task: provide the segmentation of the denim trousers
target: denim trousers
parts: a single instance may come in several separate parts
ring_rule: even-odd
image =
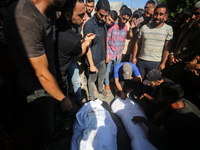
[[[75,61],[76,60],[72,60],[72,61],[69,66],[67,70],[67,72],[70,78],[73,85],[74,90],[75,94],[76,101],[80,101],[82,100],[81,89],[81,79],[79,74],[79,70]],[[67,94],[66,98],[67,96],[69,99],[68,92],[68,87],[67,88]],[[68,86],[68,83],[67,85]]]
[[[109,79],[110,75],[110,73],[111,75],[113,71],[115,66],[120,63],[121,63],[121,60],[119,59],[115,60],[110,60],[110,62],[111,63],[107,64],[106,68],[106,72],[105,85],[109,85],[110,81]]]
[[[95,97],[93,89],[94,89],[94,86],[95,82],[97,79],[98,77],[98,91],[101,92],[103,91],[103,85],[106,74],[106,65],[105,61],[102,61],[98,70],[98,72],[89,72],[88,84],[89,96],[90,98],[94,98]]]

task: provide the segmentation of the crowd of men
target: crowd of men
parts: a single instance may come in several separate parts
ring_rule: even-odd
[[[150,129],[149,140],[159,149],[171,149],[171,144],[175,149],[179,148],[183,149],[192,144],[198,143],[196,139],[200,134],[199,126],[200,124],[200,80],[199,76],[200,64],[200,2],[196,3],[192,10],[186,9],[176,16],[176,20],[173,24],[169,20],[169,10],[165,5],[161,4],[156,6],[154,1],[150,0],[146,3],[144,9],[138,9],[132,13],[131,9],[124,5],[120,8],[119,15],[115,10],[111,10],[108,0],[97,0],[96,5],[94,0],[73,0],[19,0],[11,5],[6,11],[6,15],[1,15],[1,24],[3,28],[1,31],[1,44],[4,49],[8,48],[10,53],[5,55],[9,55],[15,65],[9,65],[16,69],[17,75],[13,73],[17,82],[13,82],[16,96],[14,118],[19,119],[22,113],[31,116],[33,123],[31,139],[28,144],[28,148],[42,150],[48,148],[49,139],[55,129],[55,111],[69,112],[73,110],[71,101],[69,95],[69,81],[71,81],[75,95],[76,103],[80,108],[84,105],[82,93],[86,79],[89,96],[87,100],[91,101],[97,98],[94,91],[97,84],[98,93],[108,97],[111,92],[110,82],[114,79],[115,93],[125,101],[128,92],[142,107],[148,116],[148,120],[139,116],[133,117],[132,122],[137,123],[143,123]],[[184,141],[190,143],[179,147],[177,145]],[[56,19],[55,8],[60,11]],[[6,77],[3,77],[6,83]]]

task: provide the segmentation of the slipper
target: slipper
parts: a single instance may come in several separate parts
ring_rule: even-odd
[[[109,95],[108,91],[103,90],[102,92],[98,92],[104,96],[108,97]]]

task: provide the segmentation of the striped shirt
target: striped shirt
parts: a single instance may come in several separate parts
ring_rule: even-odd
[[[163,49],[164,49],[165,41],[168,41],[172,39],[173,37],[173,32],[172,27],[164,23],[162,27],[158,28],[153,28],[151,25],[153,24],[149,23],[151,24],[144,25],[140,30],[139,35],[138,33],[138,38],[141,38],[142,42],[142,44],[139,57],[140,59],[148,61],[161,62]]]
[[[118,21],[108,30],[107,41],[107,57],[111,59],[112,60],[116,60],[116,58],[120,58],[120,55],[122,55],[123,50],[125,46],[125,41],[127,33],[127,25],[126,25],[121,29],[119,29]]]

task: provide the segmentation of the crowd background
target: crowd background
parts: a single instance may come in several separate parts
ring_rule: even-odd
[[[80,41],[82,37],[88,37],[78,44],[82,44],[87,41],[86,47],[76,51],[70,50],[67,54],[69,61],[62,66],[57,64],[56,68],[60,71],[58,68],[68,70],[67,77],[65,73],[61,74],[64,83],[60,87],[67,99],[69,98],[67,89],[71,88],[74,93],[76,104],[79,107],[84,104],[82,101],[83,93],[88,92],[87,99],[92,100],[96,98],[94,94],[95,84],[99,93],[106,97],[111,93],[115,96],[116,92],[123,99],[127,98],[127,93],[131,93],[134,99],[142,95],[145,97],[156,99],[158,95],[155,89],[148,91],[150,87],[139,84],[137,82],[148,80],[153,81],[161,78],[168,82],[168,79],[173,82],[180,84],[182,86],[176,85],[177,89],[181,88],[180,96],[192,102],[195,106],[190,107],[198,113],[196,107],[200,110],[200,79],[199,75],[200,63],[200,47],[199,43],[200,9],[200,3],[196,3],[198,0],[188,1],[161,1],[169,9],[169,13],[165,11],[165,16],[158,21],[166,24],[167,35],[164,41],[163,48],[168,52],[165,58],[163,53],[160,61],[155,58],[146,61],[150,68],[145,68],[145,73],[141,74],[141,67],[138,67],[138,59],[142,67],[145,64],[141,60],[145,58],[141,56],[140,49],[145,45],[139,40],[145,32],[145,25],[152,23],[155,6],[151,6],[153,2],[146,3],[145,7],[130,13],[131,10],[126,6],[122,6],[119,13],[113,10],[109,12],[110,8],[96,9],[93,1],[85,1],[87,10],[83,23],[78,30],[73,30],[80,38],[76,37],[70,44],[74,43],[77,47],[75,40]],[[28,138],[31,134],[33,121],[29,118],[21,118],[24,126],[17,126],[12,129],[14,121],[10,120],[16,112],[16,107],[20,108],[21,103],[16,104],[16,101],[22,97],[18,96],[20,92],[17,81],[17,70],[11,57],[8,48],[8,44],[5,39],[3,27],[4,19],[7,9],[14,1],[5,0],[0,2],[0,87],[1,91],[0,106],[1,113],[0,114],[0,139],[0,148],[9,149],[27,149]],[[65,125],[64,121],[75,115],[76,111],[74,107],[69,113],[62,114],[62,119],[58,117],[56,126],[63,129]],[[162,77],[150,79],[146,76],[153,68],[162,71]],[[126,79],[135,80],[129,83],[125,80],[122,84],[122,81],[119,76],[124,74],[120,72],[120,66],[122,71],[130,74]],[[91,19],[95,20],[95,16],[106,24],[97,24],[101,30],[97,31]],[[58,10],[57,17],[62,28],[62,14]],[[104,54],[95,51],[99,45],[104,46],[103,50]],[[135,20],[143,16],[144,21],[136,25]],[[73,133],[70,129],[61,136],[68,136]],[[109,35],[116,34],[114,39],[107,38],[107,29]],[[115,87],[114,94],[111,88],[109,82],[113,82]],[[149,64],[156,60],[157,63],[154,68]],[[51,137],[56,137],[58,132],[56,130]],[[89,62],[92,55],[93,60],[94,66]],[[97,15],[91,16],[93,8]],[[122,22],[118,29],[114,24],[118,25],[118,22]],[[143,94],[147,87],[148,95]],[[138,51],[134,54],[136,44]],[[132,121],[138,123],[137,117]],[[131,64],[124,67],[123,69],[123,64]],[[21,132],[24,128],[26,128],[26,132]],[[184,91],[184,96],[181,91],[183,87]],[[95,35],[87,35],[94,32]],[[169,85],[164,85],[163,89],[167,87]],[[149,118],[153,118],[151,112]],[[158,142],[167,144],[161,140]],[[131,85],[137,85],[137,90],[136,88]],[[117,43],[122,43],[119,45],[113,45]],[[156,110],[161,108],[160,104],[158,109],[156,106]],[[70,123],[73,124],[74,117]],[[69,7],[66,6],[66,13]],[[123,29],[127,34],[122,33]],[[87,52],[91,51],[91,56]],[[149,111],[145,105],[145,110]],[[69,87],[65,88],[65,84]],[[141,27],[143,32],[140,32]],[[197,129],[197,134],[200,132]],[[150,81],[148,84],[152,84]],[[164,65],[159,65],[164,63]],[[25,143],[20,143],[22,141]],[[106,81],[104,82],[105,77]]]

